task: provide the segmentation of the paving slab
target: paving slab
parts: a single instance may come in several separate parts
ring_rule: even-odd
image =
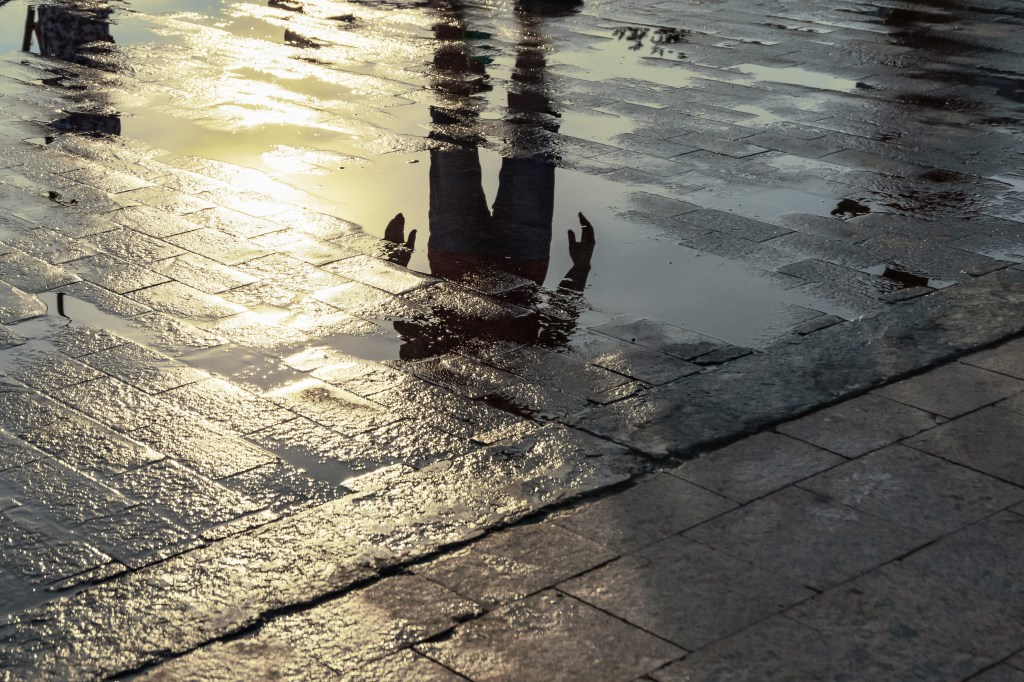
[[[949,418],[955,417],[1024,391],[1024,381],[974,367],[967,364],[955,363],[934,370],[923,376],[905,380],[874,391],[878,395]]]
[[[454,635],[446,641],[419,645],[416,649],[473,680],[511,680],[543,678],[554,680],[588,679],[599,680],[630,679],[683,655],[683,650],[627,624],[560,592],[552,590],[527,598],[456,629]]]
[[[687,531],[685,536],[811,587],[822,589],[835,585],[887,562],[923,544],[926,537],[845,505],[833,499],[796,488],[787,488]]]
[[[1024,473],[1020,465],[1019,440],[1024,429],[1019,413],[993,406],[988,407],[932,429],[906,441],[906,445],[1019,485],[1024,484]]]
[[[560,589],[582,600],[689,650],[697,650],[714,641],[779,612],[791,605],[811,597],[814,592],[792,581],[680,536],[672,536],[560,585]]]

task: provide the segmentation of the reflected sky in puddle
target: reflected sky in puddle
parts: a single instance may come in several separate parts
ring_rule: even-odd
[[[224,161],[260,170],[313,196],[321,205],[313,207],[357,223],[379,238],[392,216],[401,212],[420,238],[407,266],[428,274],[445,275],[430,252],[447,237],[438,233],[439,194],[430,186],[441,174],[465,175],[466,169],[443,170],[445,156],[424,152],[422,140],[436,134],[476,151],[479,177],[455,188],[479,196],[488,208],[499,198],[505,157],[557,156],[558,149],[536,141],[552,131],[594,142],[609,142],[636,127],[631,119],[571,105],[572,93],[555,119],[546,112],[562,97],[549,98],[546,85],[531,95],[531,80],[548,83],[548,73],[583,78],[639,78],[664,87],[684,87],[699,76],[680,61],[687,32],[665,27],[620,27],[587,47],[547,50],[538,17],[521,18],[519,44],[509,37],[470,31],[457,40],[436,40],[424,27],[436,22],[457,27],[460,21],[414,8],[384,12],[359,5],[360,18],[342,22],[329,18],[354,5],[339,3],[317,5],[308,16],[252,3],[167,2],[132,2],[131,10],[168,16],[143,18],[129,10],[118,10],[112,32],[135,60],[144,54],[132,46],[155,43],[210,55],[211,67],[197,57],[181,64],[182,78],[172,89],[112,90],[106,95],[120,112],[121,134],[179,154]],[[566,230],[576,227],[576,213],[585,213],[595,226],[597,239],[581,322],[600,324],[620,314],[649,316],[740,345],[764,346],[767,330],[785,331],[791,305],[849,315],[807,294],[777,284],[765,273],[741,261],[701,253],[678,243],[649,217],[637,217],[637,189],[658,194],[659,188],[618,182],[578,171],[551,168],[552,176],[535,200],[552,206],[539,227],[545,253],[534,258],[544,265],[529,278],[554,290],[573,266]],[[684,197],[689,202],[768,220],[789,209],[826,216],[836,200],[793,190],[758,190],[739,197],[708,188]],[[800,70],[743,65],[737,69],[756,79],[840,90],[852,89],[854,82]],[[395,352],[384,339],[355,337],[353,354],[379,359]],[[412,71],[432,62],[436,69],[427,78],[436,95],[425,99]],[[399,70],[372,61],[382,49],[408,57]],[[449,74],[446,60],[463,53],[470,71]],[[297,49],[285,30],[319,41],[317,48]],[[768,110],[738,107],[740,111],[770,118]],[[500,140],[479,148],[473,136]],[[372,19],[382,22],[371,36],[367,23]],[[483,87],[472,85],[485,73],[491,78]],[[438,105],[453,121],[436,118]],[[649,296],[650,291],[673,292],[672,296]],[[525,148],[515,141],[525,134]]]

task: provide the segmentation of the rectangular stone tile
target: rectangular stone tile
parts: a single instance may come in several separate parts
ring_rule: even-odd
[[[511,680],[536,679],[559,680],[582,679],[598,681],[632,679],[683,655],[683,650],[557,591],[546,591],[510,605],[457,628],[453,637],[444,641],[418,645],[416,649],[468,678],[476,680]]]
[[[125,320],[128,326],[136,329],[138,334],[144,338],[148,348],[171,357],[175,358],[210,349],[226,344],[226,340],[204,328],[187,323],[163,313],[150,311]]]
[[[906,441],[906,445],[1019,485],[1024,485],[1024,469],[1021,465],[1020,444],[1024,438],[1024,421],[1019,413],[996,407],[988,407],[949,422]]]
[[[459,682],[466,679],[424,656],[409,649],[371,662],[364,667],[347,672],[346,677],[353,682],[373,682],[377,680],[416,680],[420,682]]]
[[[0,557],[0,568],[6,581],[16,581],[38,586],[52,583],[110,562],[111,558],[82,540],[26,514],[22,510],[13,512],[0,518],[0,543],[5,548]],[[35,592],[40,588],[30,589],[23,585],[26,592]],[[22,598],[29,597],[26,593]]]
[[[560,526],[622,553],[633,551],[670,535],[674,535],[734,508],[735,503],[675,477],[660,474],[643,480],[627,490],[581,506],[557,517],[554,522]]]
[[[146,267],[137,266],[117,257],[104,253],[66,263],[67,268],[85,280],[119,294],[167,282],[169,278]]]
[[[122,317],[130,317],[152,311],[150,307],[109,290],[89,282],[77,282],[77,283],[60,287],[59,293],[63,293],[69,297],[90,303],[103,312]]]
[[[695,650],[783,610],[793,604],[813,596],[814,592],[784,578],[685,538],[672,536],[560,585],[560,589],[584,601],[687,649]]]
[[[752,436],[689,461],[669,473],[742,503],[749,501],[846,461],[840,456],[781,434],[766,432]]]
[[[203,543],[195,536],[145,505],[136,505],[129,509],[107,516],[90,520],[77,526],[74,531],[130,568],[138,568],[199,546]]]
[[[869,393],[776,427],[779,432],[832,451],[847,457],[856,457],[933,427],[938,423],[937,419],[926,412]]]
[[[243,262],[268,255],[271,252],[248,239],[239,238],[212,228],[204,228],[167,237],[168,242],[225,265],[236,265]]]
[[[127,342],[118,346],[81,357],[83,361],[91,367],[149,393],[154,394],[206,379],[210,376],[197,369],[181,364],[166,356],[134,343]]]
[[[860,512],[833,499],[789,487],[686,532],[687,536],[722,551],[817,589],[830,587],[885,563],[924,543],[925,538],[880,519]]]
[[[894,564],[796,606],[786,612],[787,616],[814,629],[857,643],[876,660],[881,659],[890,665],[904,667],[914,680],[926,674],[932,678],[961,679],[1013,653],[1020,644],[1019,621],[1021,607],[981,593],[960,583],[953,583],[905,565]]]
[[[10,247],[40,259],[51,264],[56,265],[95,254],[96,250],[80,241],[64,235],[60,232],[45,228],[36,228],[25,232],[16,237],[3,238],[3,243]]]
[[[201,228],[205,226],[171,212],[144,205],[127,207],[109,214],[109,219],[115,223],[155,238],[163,238]]]
[[[95,380],[62,389],[54,393],[54,397],[103,424],[123,433],[155,424],[179,424],[187,414],[168,403],[112,377]],[[38,425],[43,426],[55,420]]]
[[[9,249],[7,254],[0,255],[0,280],[21,290],[30,293],[37,293],[79,281],[79,277],[73,273],[17,250]]]
[[[99,250],[119,257],[135,265],[147,265],[155,261],[184,253],[183,249],[164,241],[127,228],[117,228],[112,230],[89,236],[84,239],[87,244]]]
[[[962,363],[986,369],[1004,374],[1020,379],[1024,379],[1024,339],[1017,339],[1007,342],[996,348],[971,355],[961,359]]]
[[[202,194],[194,195],[159,186],[155,186],[123,192],[118,195],[119,199],[158,208],[167,212],[183,215],[206,209],[212,208],[215,204]]]
[[[173,412],[178,415],[176,420],[154,421],[132,431],[130,437],[146,444],[159,453],[172,457],[211,478],[216,479],[274,462],[276,458],[270,453],[245,439],[174,407]]]
[[[417,420],[406,419],[356,435],[354,441],[365,444],[371,449],[377,449],[391,454],[395,460],[414,468],[421,468],[439,460],[454,458],[476,449],[478,445],[469,439],[456,437]]]
[[[3,352],[0,356],[7,366],[7,372],[9,376],[22,382],[31,387],[43,392],[54,390],[101,377],[102,373],[65,355],[47,350],[45,345],[29,342]]]
[[[955,417],[1024,391],[1024,381],[961,363],[953,363],[929,371],[924,374],[875,390],[875,394],[949,418]]]
[[[181,408],[243,434],[271,426],[292,418],[296,415],[230,382],[220,378],[211,378],[167,391],[162,397],[174,403]]]
[[[219,480],[221,484],[240,493],[260,506],[277,511],[321,504],[344,494],[345,490],[321,481],[315,480],[299,469],[285,462],[275,458],[273,462],[247,470]]]
[[[314,237],[302,231],[294,229],[284,229],[253,237],[252,241],[270,252],[285,253],[292,257],[317,266],[323,265],[351,257],[358,252],[340,245],[336,243]]]
[[[290,645],[245,639],[226,642],[213,642],[184,656],[172,659],[144,672],[138,679],[148,682],[173,682],[184,679],[205,680],[212,682],[247,679],[254,680],[273,680],[277,682],[302,682],[306,680],[329,680],[338,678],[336,672],[322,665],[309,656],[294,650]]]
[[[973,471],[900,445],[892,445],[801,482],[800,487],[838,500],[849,506],[874,515],[923,535],[935,536],[951,532],[1024,499],[1024,490]]]
[[[73,524],[108,515],[132,506],[133,502],[115,490],[84,475],[50,457],[40,459],[0,472],[0,484],[13,493],[14,498],[24,501],[26,505],[44,514],[57,524]]]
[[[45,397],[28,388],[22,387],[0,386],[0,427],[15,435],[47,426],[53,423],[67,419],[74,414],[58,402]]]
[[[242,306],[230,303],[218,296],[206,293],[183,284],[173,281],[129,293],[129,298],[157,310],[188,319],[222,318],[244,311]]]
[[[231,289],[256,282],[256,277],[199,255],[189,253],[154,262],[151,266],[153,270],[167,277],[211,294],[221,293]]]
[[[363,283],[394,294],[402,294],[435,283],[435,279],[422,275],[380,259],[360,255],[333,263],[325,269],[338,274],[346,278]]]
[[[1003,604],[1019,617],[1024,610],[1024,558],[1018,550],[1024,537],[1024,517],[1016,513],[1005,511],[997,513],[921,549],[902,560],[899,564],[915,574],[931,575],[938,581],[966,595],[977,594],[979,600],[992,599]]]
[[[87,418],[76,415],[22,435],[26,441],[51,454],[58,460],[81,472],[105,481],[113,475],[159,460],[162,455],[136,441],[125,437]]]
[[[112,483],[127,494],[158,510],[194,533],[234,519],[257,510],[258,506],[245,498],[239,493],[201,476],[172,460],[166,459],[124,473],[113,479]]]
[[[97,164],[84,168],[67,172],[62,175],[76,181],[110,193],[117,193],[152,186],[152,183],[137,177],[115,170],[107,169]]]
[[[283,229],[281,224],[222,207],[218,206],[188,214],[187,219],[204,227],[217,230],[241,238],[249,238]]]
[[[334,430],[347,435],[353,435],[391,424],[400,420],[401,416],[386,412],[380,405],[316,379],[303,380],[266,393],[265,397],[294,412]]]
[[[755,242],[762,242],[789,233],[789,229],[730,213],[713,209],[704,208],[675,218],[696,228],[704,228],[711,229]]]
[[[1024,670],[1007,665],[999,664],[988,669],[976,676],[970,679],[975,682],[1024,682]]]
[[[637,319],[627,316],[614,319],[611,323],[593,328],[593,331],[665,353],[686,360],[690,360],[727,345],[719,340],[669,324],[647,319]]]
[[[550,523],[539,523],[515,527],[486,536],[463,549],[445,554],[438,558],[415,567],[413,571],[489,609],[514,601],[590,569],[615,557],[614,553],[600,545]]]

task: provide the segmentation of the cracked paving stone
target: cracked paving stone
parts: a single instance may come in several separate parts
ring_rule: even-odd
[[[796,488],[786,488],[686,532],[687,537],[816,589],[828,588],[900,556],[926,542],[927,538],[849,507],[829,498]]]
[[[735,508],[735,503],[680,479],[666,474],[660,474],[640,481],[624,492],[601,499],[558,516],[553,521],[558,525],[621,553],[631,552],[671,535],[675,535]]]
[[[550,523],[542,523],[516,527],[488,535],[464,549],[448,553],[427,563],[416,566],[413,571],[489,609],[514,601],[595,567],[616,557],[615,553],[593,542]]]
[[[562,593],[551,590],[521,600],[457,628],[450,639],[418,645],[415,649],[473,680],[518,680],[527,679],[568,680],[584,679],[597,681],[632,679],[684,655],[685,651]]]
[[[842,403],[777,427],[779,432],[848,457],[856,457],[933,427],[938,423],[935,417],[921,410],[875,395],[868,394]]]
[[[148,393],[155,394],[207,379],[209,375],[199,370],[177,363],[168,357],[132,342],[128,342],[115,347],[82,357],[83,361],[92,367]]]
[[[689,461],[668,472],[702,487],[742,503],[750,501],[846,461],[840,456],[784,435],[769,432],[757,434]]]
[[[672,536],[562,584],[559,588],[579,599],[687,649],[696,650],[813,596],[814,592],[791,581],[683,537]]]
[[[951,532],[1024,499],[1024,490],[982,474],[900,445],[892,445],[799,483],[800,487],[837,500],[849,506],[922,534],[935,536]]]

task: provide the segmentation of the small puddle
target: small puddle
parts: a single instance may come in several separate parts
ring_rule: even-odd
[[[851,92],[857,89],[857,81],[834,76],[824,73],[811,71],[794,66],[786,67],[774,67],[752,64],[741,64],[731,68],[737,71],[752,76],[755,81],[763,81],[803,86],[816,89],[843,92]]]

